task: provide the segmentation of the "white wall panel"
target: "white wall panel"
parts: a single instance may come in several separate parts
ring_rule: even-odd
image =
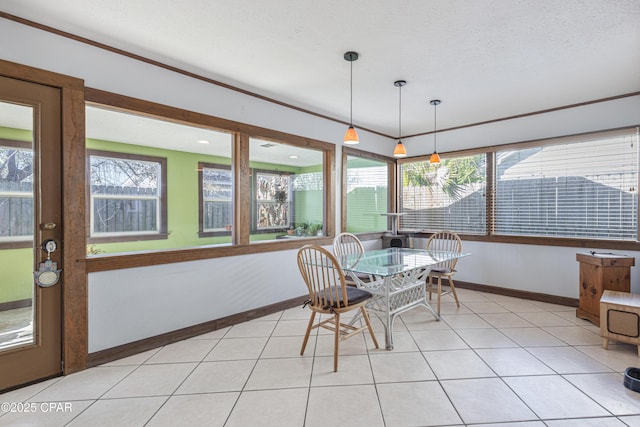
[[[579,264],[576,258],[576,253],[586,253],[592,251],[639,257],[640,253],[629,251],[613,251],[608,249],[588,248],[554,247],[531,245],[490,243],[465,241],[463,245],[463,251],[472,253],[471,256],[461,259],[457,266],[458,273],[454,277],[460,280],[475,283],[573,298],[579,298]],[[633,292],[640,292],[640,258],[637,267],[631,267],[631,287]]]
[[[243,256],[238,256],[104,272],[89,274],[89,351],[92,352],[216,319],[304,295],[307,291],[298,271],[296,261],[296,250]]]

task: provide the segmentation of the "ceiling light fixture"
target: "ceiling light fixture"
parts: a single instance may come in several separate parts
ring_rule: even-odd
[[[403,158],[407,156],[407,152],[405,147],[401,140],[402,135],[401,126],[401,117],[402,97],[401,95],[402,87],[408,83],[404,80],[399,80],[394,82],[394,85],[399,88],[399,124],[398,141],[395,147],[393,152],[393,156],[397,158]]]
[[[350,63],[350,124],[345,134],[344,139],[344,144],[354,145],[359,143],[358,135],[353,125],[353,62],[357,60],[359,56],[358,53],[351,51],[344,53],[344,59]]]
[[[433,131],[434,137],[434,151],[430,158],[430,164],[437,165],[440,163],[440,157],[438,153],[437,152],[437,144],[436,137],[437,129],[436,114],[437,106],[442,102],[439,100],[432,100],[431,99],[430,104],[434,106],[434,133]]]
[[[209,144],[210,142],[211,141],[207,140],[201,139],[203,140],[197,140],[196,142],[200,144]]]

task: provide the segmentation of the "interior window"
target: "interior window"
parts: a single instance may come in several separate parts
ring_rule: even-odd
[[[200,230],[199,234],[201,237],[216,236],[228,236],[230,243],[230,239],[233,222],[233,179],[230,165],[219,165],[201,162],[198,166],[200,191],[199,190],[200,202],[200,218],[199,222],[200,226]]]
[[[250,162],[252,174],[251,241],[258,241],[293,238],[324,236],[324,158],[322,150],[299,147],[281,142],[250,137]]]
[[[88,197],[90,202],[88,224],[89,234],[87,252],[89,256],[103,254],[118,254],[139,251],[171,249],[231,243],[230,233],[225,227],[231,226],[232,208],[230,201],[230,170],[232,161],[233,133],[204,127],[192,126],[121,110],[116,110],[96,105],[88,105],[86,109],[87,154],[87,170],[90,187]],[[207,218],[200,209],[221,209],[226,202],[224,216],[214,215]],[[215,170],[203,172],[203,165],[216,165]],[[225,172],[216,175],[216,170]],[[219,191],[225,185],[225,190]]]

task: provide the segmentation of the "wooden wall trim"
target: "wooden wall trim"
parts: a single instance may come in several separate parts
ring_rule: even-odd
[[[0,303],[0,312],[10,310],[21,308],[30,307],[32,306],[32,299],[23,299],[21,300],[11,301]]]
[[[132,254],[110,255],[97,255],[86,259],[87,273],[166,264],[209,259],[231,256],[254,254],[277,251],[298,249],[306,244],[331,245],[333,241],[332,235],[326,237],[306,237],[298,239],[286,239],[275,241],[256,242],[234,246],[222,245],[215,247],[202,247],[148,252]]]
[[[136,60],[145,63],[182,75],[252,97],[313,116],[349,126],[348,122],[300,107],[243,89],[173,66],[129,52],[67,32],[13,15],[0,11],[0,17],[9,20],[63,37]],[[368,128],[358,127],[358,128],[370,133],[379,135],[383,137],[392,138],[391,136]]]
[[[490,293],[537,301],[573,307],[578,307],[579,301],[577,298],[573,298],[534,292],[501,287],[493,286],[455,280],[455,287],[466,289]]]
[[[136,354],[206,333],[258,318],[287,309],[297,307],[301,307],[307,296],[307,295],[295,298],[239,313],[229,316],[158,335],[89,354],[87,366],[92,367]]]
[[[463,241],[474,241],[490,243],[533,245],[553,247],[568,247],[588,249],[606,249],[623,250],[640,251],[640,241],[624,241],[589,239],[580,239],[549,237],[521,236],[495,235],[485,235],[458,233]],[[427,238],[433,233],[418,231],[411,231],[403,230],[398,234],[404,234],[414,237]]]
[[[636,96],[640,95],[640,91],[632,92],[588,101],[572,104],[565,105],[547,109],[509,116],[478,122],[437,130],[438,133],[456,130],[499,122],[523,118],[531,116],[543,114],[590,105],[605,102]],[[404,136],[401,138],[410,138],[432,134],[435,131],[430,131]]]
[[[72,87],[66,86],[62,88],[63,144],[63,213],[64,235],[64,252],[63,325],[63,347],[64,375],[85,369],[88,355],[88,306],[87,277],[85,261],[86,255],[85,224],[86,213],[85,206],[86,184],[84,167],[85,163],[85,118],[84,85],[79,85]]]

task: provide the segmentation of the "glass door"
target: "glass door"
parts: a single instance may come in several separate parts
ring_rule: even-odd
[[[62,267],[61,228],[61,161],[60,96],[59,89],[0,76],[0,372],[0,391],[62,373],[61,330],[61,284],[58,279]]]
[[[3,128],[1,132],[0,147],[0,260],[3,266],[0,299],[0,351],[33,344],[34,340],[34,284],[32,270],[34,263],[33,243],[34,239],[33,224],[34,193],[33,170],[33,107],[5,102],[0,102]]]

